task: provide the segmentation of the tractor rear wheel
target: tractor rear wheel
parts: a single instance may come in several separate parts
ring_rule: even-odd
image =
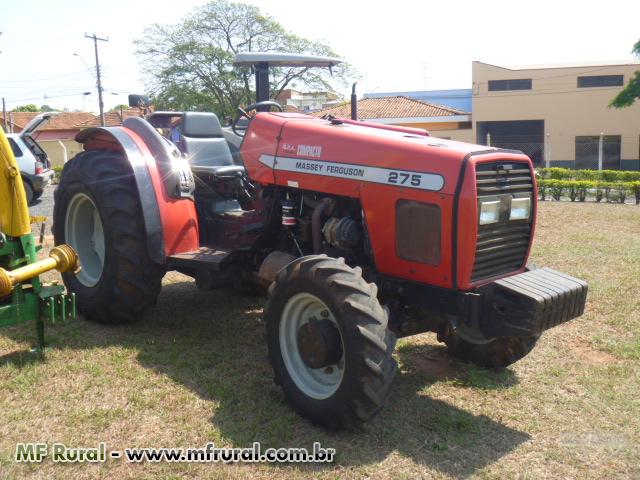
[[[439,335],[439,340],[444,341],[450,354],[462,361],[472,363],[487,368],[503,368],[525,357],[535,346],[540,336],[522,337],[505,337],[487,338],[477,329],[461,324],[455,331]]]
[[[349,428],[374,416],[383,406],[388,396],[397,365],[392,355],[397,337],[387,329],[388,315],[377,300],[377,288],[363,279],[359,268],[349,268],[342,259],[329,258],[325,254],[298,258],[280,271],[270,288],[265,313],[269,357],[275,373],[275,381],[282,387],[286,400],[313,422],[331,429]]]
[[[161,287],[161,280],[165,271],[164,267],[151,261],[147,252],[146,235],[136,185],[130,165],[120,153],[105,151],[88,151],[80,154],[66,164],[63,170],[60,184],[55,193],[54,222],[54,235],[56,244],[67,243],[78,252],[82,269],[77,275],[71,273],[63,274],[64,281],[69,291],[75,293],[78,309],[87,317],[103,323],[128,323],[140,319],[144,312],[154,305]]]

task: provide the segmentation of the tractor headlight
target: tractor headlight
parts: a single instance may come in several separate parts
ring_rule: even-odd
[[[523,197],[521,198],[512,198],[511,205],[510,215],[509,220],[525,220],[530,218],[531,214],[531,197]]]
[[[494,201],[480,201],[480,215],[479,224],[482,225],[496,223],[499,221],[500,213],[500,203],[499,199]]]

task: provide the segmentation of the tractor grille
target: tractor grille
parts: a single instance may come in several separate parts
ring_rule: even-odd
[[[524,263],[529,244],[531,232],[531,220],[509,221],[509,211],[503,211],[499,222],[487,225],[479,225],[475,256],[475,261],[471,279],[474,282],[516,270],[520,268]],[[496,162],[485,164],[476,165],[476,179],[478,196],[478,200],[489,197],[494,199],[514,195],[531,194],[532,202],[536,201],[533,194],[533,183],[528,165],[514,162]]]

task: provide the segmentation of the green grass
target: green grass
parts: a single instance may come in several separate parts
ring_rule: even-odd
[[[50,347],[44,364],[27,353],[33,337],[33,325],[0,329],[0,478],[274,478],[524,478],[639,478],[640,470],[640,208],[628,205],[586,204],[542,202],[532,260],[586,279],[591,286],[585,316],[547,332],[530,355],[505,371],[487,370],[453,361],[431,334],[401,340],[396,354],[400,367],[388,407],[372,422],[352,433],[328,433],[309,424],[286,405],[267,362],[261,299],[223,291],[200,293],[186,276],[168,274],[157,307],[136,325],[111,328],[80,320],[47,328]],[[112,460],[103,465],[16,464],[13,459],[16,442],[44,441],[91,447],[104,440],[110,448],[201,446],[211,441],[222,446],[247,446],[258,440],[266,447],[311,446],[315,440],[338,451],[335,465],[284,465],[130,464]]]

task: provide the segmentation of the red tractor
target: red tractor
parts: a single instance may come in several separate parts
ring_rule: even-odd
[[[77,275],[64,274],[64,280],[85,317],[104,323],[133,322],[156,303],[164,273],[172,269],[194,277],[199,288],[268,288],[265,317],[270,363],[287,400],[303,415],[330,428],[348,427],[371,418],[385,403],[397,367],[393,355],[396,338],[432,330],[455,357],[487,367],[504,367],[528,355],[543,331],[583,314],[588,286],[583,281],[548,268],[526,267],[534,232],[537,199],[535,175],[530,159],[520,152],[437,139],[420,130],[335,118],[322,119],[296,113],[284,113],[277,103],[269,101],[269,68],[286,66],[331,67],[337,59],[277,54],[238,54],[236,65],[252,65],[256,74],[257,101],[233,123],[233,132],[222,128],[215,113],[161,112],[142,118],[128,118],[121,127],[88,128],[77,135],[85,150],[65,165],[55,199],[54,230],[56,242],[69,244],[78,252],[84,269]],[[174,143],[158,132],[172,128]]]

